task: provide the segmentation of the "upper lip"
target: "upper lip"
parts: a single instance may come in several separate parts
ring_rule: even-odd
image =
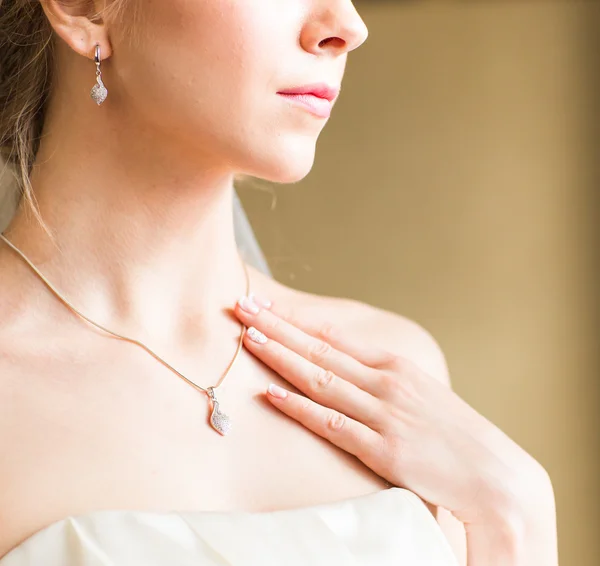
[[[312,94],[318,97],[333,101],[337,96],[341,88],[331,86],[325,83],[316,83],[302,86],[279,91],[282,94]]]

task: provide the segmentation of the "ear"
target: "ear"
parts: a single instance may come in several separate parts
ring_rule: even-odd
[[[112,50],[104,20],[98,15],[98,11],[102,6],[106,5],[106,1],[82,0],[40,0],[43,9],[54,31],[60,37],[77,53],[93,60],[95,51],[95,44],[100,43],[101,60],[111,56]]]

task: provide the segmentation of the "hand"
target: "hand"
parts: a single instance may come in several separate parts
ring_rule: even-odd
[[[446,385],[422,371],[408,359],[351,336],[345,329],[329,324],[321,328],[307,320],[293,319],[282,306],[261,309],[256,313],[246,312],[242,301],[236,305],[235,314],[249,328],[243,340],[247,349],[305,395],[288,391],[284,399],[269,393],[267,397],[275,407],[342,449],[354,455],[377,474],[395,485],[407,488],[434,505],[444,507],[465,524],[492,524],[500,514],[510,513],[542,476],[541,466],[493,424],[477,412]]]

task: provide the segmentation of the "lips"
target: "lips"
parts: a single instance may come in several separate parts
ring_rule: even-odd
[[[326,99],[331,102],[336,98],[339,92],[339,88],[333,87],[325,83],[314,83],[316,84],[307,85],[279,91],[280,94],[311,94],[317,97]]]
[[[298,104],[317,116],[322,118],[326,118],[330,116],[332,107],[332,104],[329,100],[315,96],[311,94],[296,94],[278,93],[283,97],[288,99],[293,103]]]
[[[329,117],[333,103],[339,92],[339,88],[332,87],[324,83],[318,83],[314,84],[279,91],[278,94],[299,104],[319,117]]]

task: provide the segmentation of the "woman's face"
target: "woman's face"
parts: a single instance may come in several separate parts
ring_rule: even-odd
[[[279,182],[293,182],[305,176],[312,167],[316,141],[327,120],[317,116],[277,93],[282,90],[318,82],[340,88],[348,53],[366,41],[367,28],[349,0],[139,0],[141,16],[135,30],[140,40],[130,43],[115,30],[108,35],[111,47],[110,74],[103,73],[103,79],[111,96],[111,85],[125,118],[138,123],[146,134],[168,136],[181,147],[216,167]]]

